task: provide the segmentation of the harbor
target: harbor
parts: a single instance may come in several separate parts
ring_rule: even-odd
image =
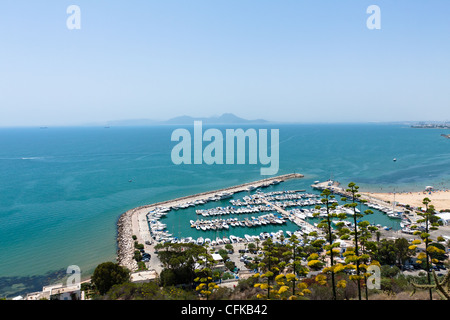
[[[284,209],[295,205],[302,206],[314,206],[318,204],[319,195],[302,193],[289,190],[285,191],[265,192],[259,189],[251,191],[255,193],[245,195],[241,198],[235,199],[219,199],[209,208],[202,208],[209,202],[196,202],[193,209],[184,205],[182,210],[178,204],[176,209],[172,207],[157,208],[147,213],[147,219],[150,226],[152,241],[177,243],[182,242],[187,238],[189,242],[198,243],[198,239],[212,239],[247,240],[256,233],[260,240],[264,240],[263,234],[283,233],[285,231],[288,236],[295,231],[301,234],[313,231],[321,232],[315,226],[306,221],[306,215],[297,214],[295,210],[291,212]],[[166,222],[167,216],[173,216],[175,223]],[[293,199],[302,199],[301,203],[292,203]],[[225,206],[217,206],[218,202],[228,204]],[[211,240],[212,245],[222,242]],[[187,219],[195,213],[195,219]],[[187,223],[192,230],[186,230]],[[184,231],[178,233],[177,229]],[[178,218],[182,213],[183,217]],[[285,202],[280,200],[285,198]],[[280,231],[277,227],[282,227]]]
[[[316,192],[327,188],[334,193],[346,196],[345,190],[339,187],[339,182],[328,181],[311,185],[312,192],[306,192],[307,189],[285,188],[284,182],[304,177],[299,174],[291,174],[244,184],[237,186],[189,196],[137,208],[124,213],[120,220],[118,262],[135,271],[138,264],[133,260],[134,240],[128,240],[134,235],[138,243],[143,243],[145,252],[154,252],[154,246],[160,243],[190,243],[215,246],[263,241],[270,237],[276,242],[286,241],[294,233],[299,239],[315,230],[320,239],[325,235],[317,228],[318,224],[327,214],[325,208],[317,209],[317,205],[322,205],[320,193]],[[383,231],[406,229],[410,221],[405,214],[399,215],[399,219],[388,211],[388,206],[371,201],[355,208],[356,212],[361,212],[369,208],[373,209],[375,218],[390,222],[393,226],[388,226],[384,223],[370,222]],[[330,213],[345,213],[349,218],[343,221],[348,227],[352,227],[352,219],[353,210],[333,199],[337,206]],[[290,185],[296,185],[293,180]]]
[[[221,201],[228,199],[241,192],[251,192],[259,188],[262,189],[279,184],[287,180],[303,178],[303,175],[298,173],[291,173],[225,188],[183,197],[142,206],[129,210],[122,214],[118,220],[117,251],[117,256],[118,263],[132,270],[137,270],[137,263],[133,258],[135,249],[134,244],[135,241],[144,245],[146,252],[154,251],[154,245],[161,241],[167,241],[172,235],[165,229],[167,226],[159,220],[167,215],[170,211],[174,212],[204,204],[216,201]],[[236,236],[237,241],[244,241],[245,235],[241,236]],[[186,241],[188,235],[183,239],[172,239],[169,241]],[[205,236],[204,240],[212,238]],[[198,241],[200,237],[197,237],[195,241]]]

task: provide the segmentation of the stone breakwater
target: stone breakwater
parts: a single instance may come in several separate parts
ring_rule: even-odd
[[[138,267],[137,263],[134,259],[134,241],[132,236],[135,235],[138,243],[144,244],[145,249],[147,249],[147,242],[152,242],[149,231],[146,216],[148,212],[158,207],[171,207],[178,204],[199,199],[205,199],[212,195],[215,195],[224,192],[228,192],[235,193],[245,191],[247,187],[251,186],[256,187],[260,187],[267,186],[267,184],[275,181],[282,182],[290,179],[303,178],[303,174],[292,173],[247,183],[218,190],[209,191],[197,194],[160,202],[148,205],[141,206],[130,210],[122,214],[118,221],[117,226],[118,235],[117,240],[118,247],[117,258],[118,264],[125,267],[132,271],[136,271]]]
[[[134,258],[134,253],[135,249],[134,246],[132,222],[132,214],[134,210],[130,210],[121,215],[117,223],[118,231],[117,241],[118,245],[118,250],[117,252],[118,256],[117,260],[119,265],[123,266],[127,268],[131,271],[136,271],[138,267],[136,260]]]

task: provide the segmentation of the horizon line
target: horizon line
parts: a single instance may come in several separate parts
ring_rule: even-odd
[[[310,121],[300,122],[274,121],[264,120],[264,122],[254,122],[257,120],[248,120],[248,123],[209,123],[209,125],[218,125],[222,126],[227,125],[237,126],[242,125],[271,125],[275,124],[286,125],[295,125],[299,124],[304,125],[312,125],[316,124],[320,125],[331,124],[397,124],[428,123],[449,123],[450,121],[426,120],[403,120],[381,121]],[[100,128],[123,127],[145,127],[170,126],[191,125],[188,123],[165,123],[165,121],[155,121],[155,123],[147,124],[112,125],[107,123],[103,124],[72,124],[26,125],[0,125],[0,129],[27,128],[31,129],[66,128]],[[192,124],[196,121],[203,121],[193,118]],[[116,121],[127,121],[125,120],[113,120]]]

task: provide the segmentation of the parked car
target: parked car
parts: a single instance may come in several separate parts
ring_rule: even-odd
[[[414,269],[415,268],[411,265],[404,265],[403,268],[404,271],[413,271]]]

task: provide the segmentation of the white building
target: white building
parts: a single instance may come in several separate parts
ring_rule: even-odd
[[[84,300],[84,291],[81,291],[81,285],[80,283],[72,285],[66,286],[62,284],[58,284],[49,286],[45,286],[41,292],[37,292],[31,293],[26,295],[26,300],[39,300],[43,299],[52,300]]]
[[[443,213],[439,213],[435,215],[437,216],[442,220],[444,225],[449,225],[450,223],[450,212],[441,212]]]
[[[145,271],[141,271],[132,273],[130,276],[131,282],[136,283],[143,283],[152,281],[157,279],[158,277],[158,275],[156,271],[154,270],[147,270]]]

